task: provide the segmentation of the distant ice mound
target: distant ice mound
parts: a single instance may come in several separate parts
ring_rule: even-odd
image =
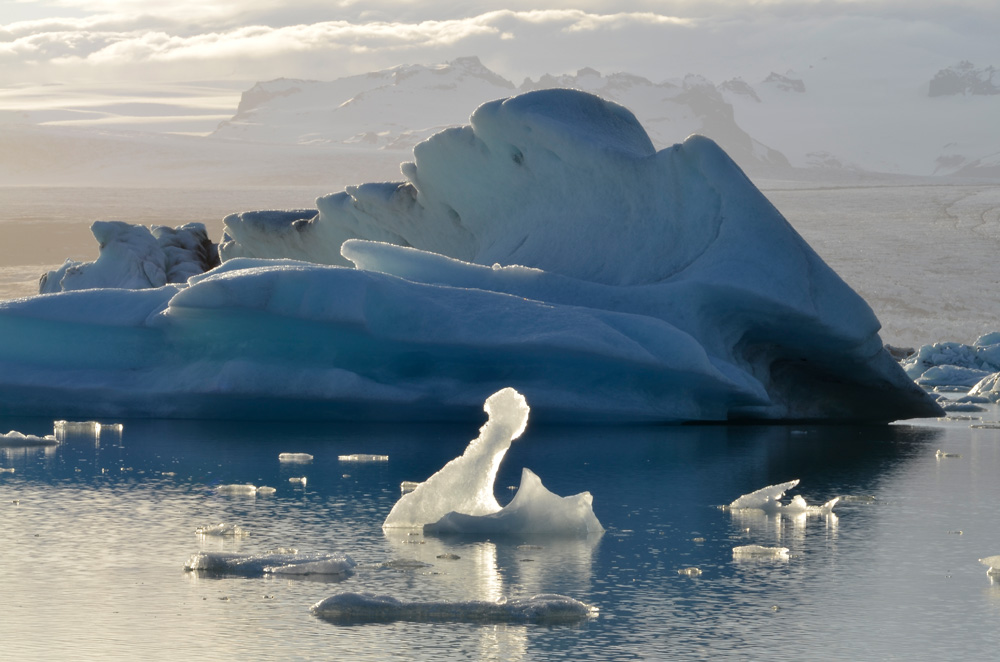
[[[160,287],[168,283],[183,283],[191,276],[202,273],[219,264],[217,249],[208,237],[205,226],[200,223],[192,223],[175,228],[155,225],[152,229],[119,221],[98,221],[92,224],[91,229],[100,246],[100,254],[95,262],[81,262],[69,260],[61,267],[42,276],[39,285],[39,294],[73,290],[100,288],[116,288],[139,289]]]
[[[487,399],[483,407],[489,417],[478,438],[471,441],[463,455],[450,461],[440,470],[398,500],[384,522],[383,528],[420,527],[426,532],[437,533],[500,535],[537,535],[584,538],[604,532],[592,509],[592,497],[588,491],[571,497],[560,497],[547,490],[536,475],[527,468],[523,469],[521,483],[512,501],[502,509],[494,495],[494,484],[499,467],[512,442],[522,434],[527,423],[529,408],[523,396],[513,389],[507,387]]]
[[[510,385],[528,397],[540,420],[636,422],[754,419],[846,419],[879,421],[941,414],[939,406],[906,376],[882,345],[873,311],[812,250],[714,142],[697,135],[658,153],[630,111],[584,92],[553,88],[481,105],[466,127],[445,130],[417,146],[402,183],[368,183],[319,199],[317,211],[253,212],[228,217],[220,267],[180,284],[140,292],[89,290],[0,304],[0,413],[178,417],[472,419],[488,395]]]

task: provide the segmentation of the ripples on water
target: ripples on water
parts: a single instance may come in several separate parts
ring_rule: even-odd
[[[530,428],[507,454],[495,490],[503,502],[527,465],[558,495],[592,491],[595,511],[608,532],[596,543],[440,538],[381,531],[381,522],[400,494],[401,481],[424,479],[465,448],[476,426],[243,425],[234,423],[127,421],[122,435],[74,436],[55,449],[0,449],[0,488],[0,584],[3,596],[0,643],[6,659],[385,659],[399,654],[411,659],[747,659],[794,657],[805,659],[987,659],[999,645],[1000,586],[994,586],[976,559],[1000,552],[996,510],[1000,488],[1000,429],[970,429],[968,420],[927,427],[749,427]],[[558,592],[600,607],[600,617],[575,626],[414,623],[334,625],[310,616],[309,606],[339,591],[387,593],[404,600],[482,600]],[[281,547],[312,553],[347,552],[359,565],[349,578],[208,577],[182,570],[187,557],[201,549],[255,553]],[[842,494],[856,497],[837,506],[835,517],[781,518],[730,513],[717,509],[745,492],[794,478],[803,480],[796,491],[814,504]],[[734,561],[731,548],[747,544],[788,547],[789,560]],[[198,537],[195,528],[221,522],[237,524],[250,532],[247,538]],[[262,497],[216,494],[215,486],[236,483],[274,486],[276,494]],[[0,424],[29,434],[51,433],[50,421],[24,420]],[[389,462],[339,462],[338,455],[388,454]],[[282,452],[312,453],[309,464],[280,463]],[[687,566],[701,569],[700,577],[677,574]],[[938,448],[960,456],[937,458]],[[305,485],[288,479],[307,475]]]

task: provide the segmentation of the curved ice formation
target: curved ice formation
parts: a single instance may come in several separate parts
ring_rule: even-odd
[[[398,500],[384,522],[383,528],[422,527],[425,532],[482,535],[537,535],[584,538],[603,533],[603,529],[593,512],[591,494],[586,492],[570,497],[560,497],[547,490],[536,475],[527,468],[523,468],[521,483],[512,501],[501,509],[493,493],[497,471],[512,441],[522,434],[527,423],[529,408],[523,396],[510,387],[496,393],[486,400],[484,408],[489,417],[478,438],[472,441],[461,456],[450,461],[440,470]]]
[[[795,495],[789,503],[785,504],[781,503],[781,499],[787,491],[797,486],[800,481],[797,479],[783,483],[769,486],[741,496],[724,508],[731,511],[744,510],[759,510],[769,514],[782,513],[790,515],[813,514],[827,514],[832,513],[833,509],[840,499],[838,497],[830,500],[819,506],[810,506],[801,495]]]
[[[757,418],[890,420],[942,413],[936,403],[910,381],[883,347],[873,311],[812,250],[714,142],[698,135],[658,153],[630,111],[586,93],[565,89],[537,91],[485,104],[475,111],[468,126],[439,133],[414,148],[414,161],[403,165],[404,182],[361,185],[317,200],[317,211],[250,212],[227,219],[222,266],[180,284],[143,291],[80,290],[0,304],[0,414],[243,418],[472,419],[488,394],[512,385],[529,397],[540,419],[562,421],[668,422]],[[121,256],[148,277],[150,260]]]
[[[991,576],[1000,575],[1000,554],[979,559],[979,562],[987,567],[987,574]]]
[[[302,554],[292,551],[277,551],[257,554],[244,554],[232,552],[199,552],[189,558],[184,567],[188,571],[199,571],[211,574],[230,574],[244,576],[257,576],[270,574],[293,575],[316,575],[320,576],[345,575],[352,573],[356,563],[351,557],[345,554]]]
[[[325,620],[340,623],[407,621],[424,622],[519,623],[541,623],[548,624],[573,623],[596,617],[599,613],[597,608],[567,596],[552,594],[541,594],[526,598],[514,598],[495,601],[402,601],[392,596],[368,593],[341,593],[325,599],[312,606],[311,613]]]

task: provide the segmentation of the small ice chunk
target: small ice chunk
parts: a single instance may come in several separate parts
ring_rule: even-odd
[[[742,496],[723,508],[730,510],[760,510],[770,514],[785,513],[790,515],[809,514],[830,514],[840,498],[832,499],[819,506],[810,506],[800,495],[796,495],[788,504],[782,504],[780,500],[786,491],[797,486],[800,481],[796,479],[784,483],[768,486]]]
[[[261,486],[257,488],[256,494],[260,496],[266,496],[274,494],[277,490],[275,488],[267,486]]]
[[[993,576],[1000,576],[1000,555],[994,555],[979,559],[979,562],[988,567],[987,574]]]
[[[733,558],[743,560],[754,559],[765,560],[769,559],[780,560],[787,560],[789,551],[786,547],[767,547],[759,545],[747,545],[745,546],[738,546],[733,548]]]
[[[946,452],[939,449],[935,452],[936,459],[949,458],[959,458],[962,456],[959,454]]]
[[[279,462],[294,463],[305,463],[312,462],[314,458],[313,455],[306,453],[281,453],[279,456]]]
[[[678,574],[691,577],[696,577],[701,575],[702,573],[701,569],[694,567],[688,567],[677,570]]]
[[[296,550],[280,549],[257,554],[248,554],[233,552],[200,552],[191,556],[185,564],[185,570],[219,574],[231,574],[243,576],[259,576],[271,574],[324,575],[345,575],[350,573],[356,564],[347,554],[299,554]]]
[[[15,469],[12,467],[10,468],[0,467],[0,474],[5,473],[15,473]]]
[[[497,601],[403,601],[391,596],[368,593],[340,593],[312,605],[311,611],[316,616],[335,623],[380,622],[402,621],[421,622],[521,623],[541,623],[550,624],[579,622],[597,616],[598,608],[566,596],[553,594],[542,594],[527,598],[501,599]]]
[[[300,484],[304,486],[307,484],[307,477],[304,476],[300,477],[290,477],[288,482],[295,484]]]
[[[224,485],[220,485],[215,488],[215,492],[219,494],[232,495],[256,495],[258,488],[252,484],[226,484]]]
[[[12,430],[5,434],[0,434],[0,447],[21,447],[44,446],[52,446],[60,444],[55,435],[48,435],[40,436],[22,433],[17,431]]]
[[[228,537],[247,537],[249,534],[244,528],[234,524],[220,523],[215,525],[203,526],[196,529],[196,533],[201,536]]]
[[[337,457],[340,462],[355,462],[359,463],[382,462],[386,462],[390,459],[388,455],[367,454],[351,454],[347,455],[341,455]]]
[[[412,491],[421,483],[413,481],[402,481],[400,488],[402,493],[406,493]]]

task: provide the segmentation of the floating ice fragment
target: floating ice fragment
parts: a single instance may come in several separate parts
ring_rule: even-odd
[[[267,486],[261,486],[257,488],[257,495],[264,496],[272,495],[276,492],[275,488]]]
[[[44,446],[51,446],[58,445],[59,442],[54,435],[36,436],[38,435],[25,434],[12,430],[5,434],[0,434],[0,447],[21,447]]]
[[[584,537],[601,534],[604,530],[593,513],[591,496],[588,491],[571,497],[560,497],[545,489],[538,477],[527,468],[523,469],[520,487],[511,502],[504,508],[500,507],[493,493],[497,471],[512,442],[522,434],[527,423],[529,408],[523,396],[512,388],[505,388],[489,397],[483,405],[489,420],[481,427],[479,437],[470,442],[463,455],[450,461],[440,470],[397,501],[383,524],[384,529],[399,527],[422,527],[428,532],[507,535],[531,534],[567,537]]]
[[[191,556],[185,564],[185,570],[219,574],[232,574],[244,576],[254,576],[270,574],[324,575],[348,575],[357,564],[347,554],[300,554],[294,550],[280,549],[257,554],[246,554],[231,552],[200,552]]]
[[[991,576],[1000,576],[1000,554],[979,559],[979,562],[988,567],[987,574]]]
[[[800,495],[796,495],[788,504],[782,504],[780,500],[786,491],[797,486],[800,481],[796,479],[784,483],[768,486],[742,496],[722,508],[730,510],[760,510],[770,514],[783,513],[791,515],[808,514],[830,514],[840,498],[834,498],[819,506],[810,506]]]
[[[10,468],[0,467],[0,474],[5,473],[15,473],[15,469],[12,467]]]
[[[227,484],[225,485],[220,485],[215,488],[215,492],[219,494],[234,495],[256,495],[258,488],[252,484]]]
[[[316,616],[335,623],[380,622],[403,621],[426,622],[517,623],[573,623],[596,617],[598,613],[597,608],[564,595],[542,594],[527,598],[502,599],[495,602],[483,601],[437,601],[413,602],[403,601],[391,596],[368,593],[340,593],[312,605],[311,611]]]
[[[703,573],[699,568],[695,567],[688,567],[677,570],[678,574],[686,576],[695,577],[699,576]]]
[[[939,449],[935,452],[936,459],[949,458],[960,458],[961,456],[960,454],[954,453],[945,452]]]
[[[279,456],[279,462],[296,463],[305,463],[313,461],[313,455],[305,453],[281,453]]]
[[[289,483],[300,484],[304,486],[307,484],[307,477],[303,476],[304,477],[289,477]]]
[[[390,459],[388,455],[367,454],[351,454],[347,455],[341,455],[337,457],[340,462],[357,462],[361,463],[374,462],[386,462]]]
[[[196,529],[196,533],[201,536],[230,537],[246,537],[250,534],[244,529],[236,524],[219,523],[219,524],[208,526],[203,526]]]
[[[766,547],[759,545],[748,545],[744,546],[738,546],[733,548],[733,558],[738,560],[743,559],[747,560],[751,559],[768,560],[766,559],[783,560],[788,560],[788,548],[782,547]]]
[[[876,501],[876,497],[873,495],[845,495],[840,497],[840,502],[865,503],[871,503]]]

